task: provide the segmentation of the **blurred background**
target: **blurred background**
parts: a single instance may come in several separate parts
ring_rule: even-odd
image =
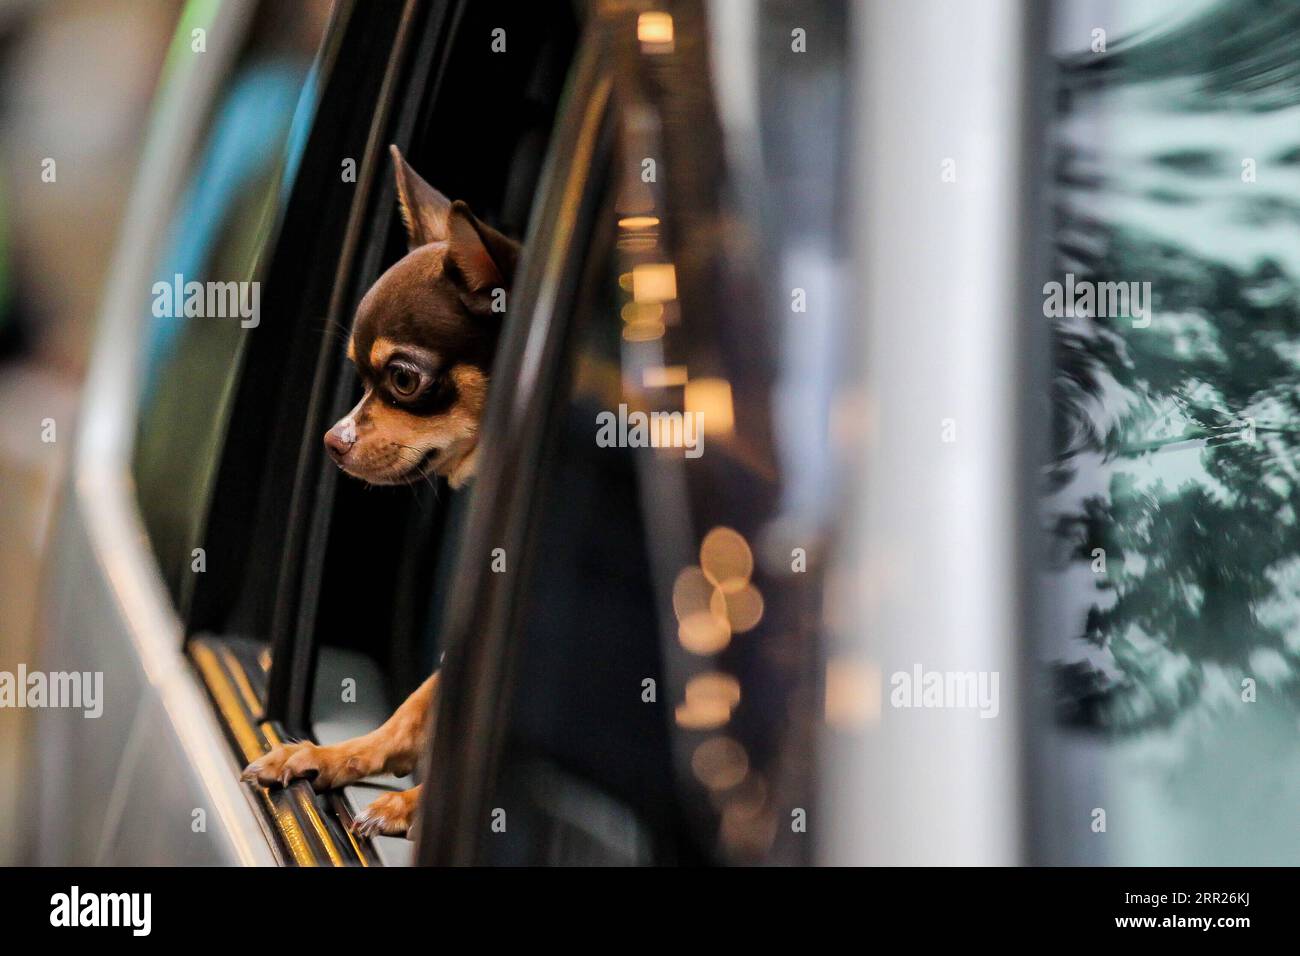
[[[77,396],[89,359],[97,307],[134,176],[156,83],[182,4],[168,0],[0,0],[0,411],[0,660],[7,667],[29,658],[35,592],[60,469],[72,447]],[[0,834],[12,831],[16,788],[14,768],[24,711],[7,709],[0,713]],[[42,160],[57,156],[56,187],[42,178]],[[55,419],[55,441],[47,443],[32,422]],[[13,849],[11,842],[0,840],[0,864]]]

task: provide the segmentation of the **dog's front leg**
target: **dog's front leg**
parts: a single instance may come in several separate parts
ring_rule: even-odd
[[[396,836],[407,835],[415,838],[412,832],[421,791],[421,785],[406,790],[388,793],[377,798],[358,814],[353,823],[353,831],[361,836],[372,837],[380,835]]]
[[[346,785],[366,777],[386,773],[402,776],[414,769],[424,740],[440,675],[435,671],[394,713],[383,725],[368,734],[336,744],[323,746],[308,742],[279,745],[245,768],[241,779],[257,782],[264,786],[278,784],[285,786],[294,779],[308,779],[318,791]]]

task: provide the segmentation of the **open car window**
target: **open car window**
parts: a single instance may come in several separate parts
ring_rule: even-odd
[[[398,144],[412,167],[449,196],[466,201],[482,219],[508,235],[522,240],[577,35],[577,22],[566,6],[501,10],[470,5],[419,5],[402,27],[410,53],[392,72],[404,85],[392,102],[370,170],[372,191],[365,217],[358,225],[352,269],[321,348],[313,399],[320,407],[308,417],[289,533],[301,535],[284,553],[277,609],[271,624],[275,657],[268,683],[268,708],[287,733],[329,743],[366,733],[380,724],[436,667],[443,648],[439,625],[463,514],[473,487],[454,492],[441,477],[413,486],[377,488],[347,476],[321,454],[320,434],[358,400],[361,382],[345,354],[347,332],[358,301],[383,270],[407,253],[407,238],[398,213],[388,141]],[[331,795],[327,802],[348,817],[388,788],[411,786],[412,779],[376,778]],[[403,864],[411,855],[409,841],[378,837],[362,850],[384,864]],[[500,106],[485,112],[461,93],[472,84]],[[472,149],[448,150],[446,130],[474,144]],[[505,30],[505,50],[492,47],[493,30]]]

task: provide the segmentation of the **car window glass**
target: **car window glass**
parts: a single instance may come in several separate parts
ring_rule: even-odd
[[[565,360],[563,397],[543,450],[544,474],[531,507],[537,534],[518,594],[518,664],[513,668],[508,729],[490,806],[503,808],[510,826],[480,846],[486,862],[521,864],[799,861],[810,851],[794,816],[811,805],[813,728],[823,713],[817,696],[819,559],[829,540],[828,419],[836,366],[838,270],[817,263],[843,261],[835,241],[841,198],[836,159],[845,149],[805,147],[838,136],[843,50],[836,45],[819,58],[790,58],[785,24],[732,23],[752,44],[711,44],[697,13],[685,8],[673,14],[673,45],[647,60],[650,96],[622,98],[611,191],[582,260],[569,265],[583,279]],[[716,71],[735,81],[723,110],[684,79]],[[837,13],[827,4],[819,36],[836,36]],[[790,287],[798,285],[812,307],[791,308]],[[732,177],[756,177],[746,190],[731,189]]]
[[[258,8],[244,48],[217,96],[205,134],[190,162],[190,175],[179,196],[149,292],[147,332],[140,346],[144,349],[141,403],[133,468],[141,512],[164,577],[175,599],[181,603],[196,557],[191,551],[201,537],[209,484],[219,450],[228,403],[238,373],[241,345],[261,322],[257,266],[283,197],[287,197],[315,107],[317,87],[313,61],[329,16],[329,2],[264,3]]]

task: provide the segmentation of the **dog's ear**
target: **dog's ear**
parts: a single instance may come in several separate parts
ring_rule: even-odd
[[[448,247],[449,275],[457,285],[462,299],[471,310],[478,312],[490,309],[492,289],[507,287],[512,281],[518,257],[518,244],[478,219],[463,201],[458,200],[452,203],[448,219]]]
[[[432,242],[443,241],[448,238],[448,221],[451,203],[442,193],[430,185],[411,168],[396,145],[390,145],[390,151],[393,161],[400,212],[407,230],[409,246],[412,250]]]

